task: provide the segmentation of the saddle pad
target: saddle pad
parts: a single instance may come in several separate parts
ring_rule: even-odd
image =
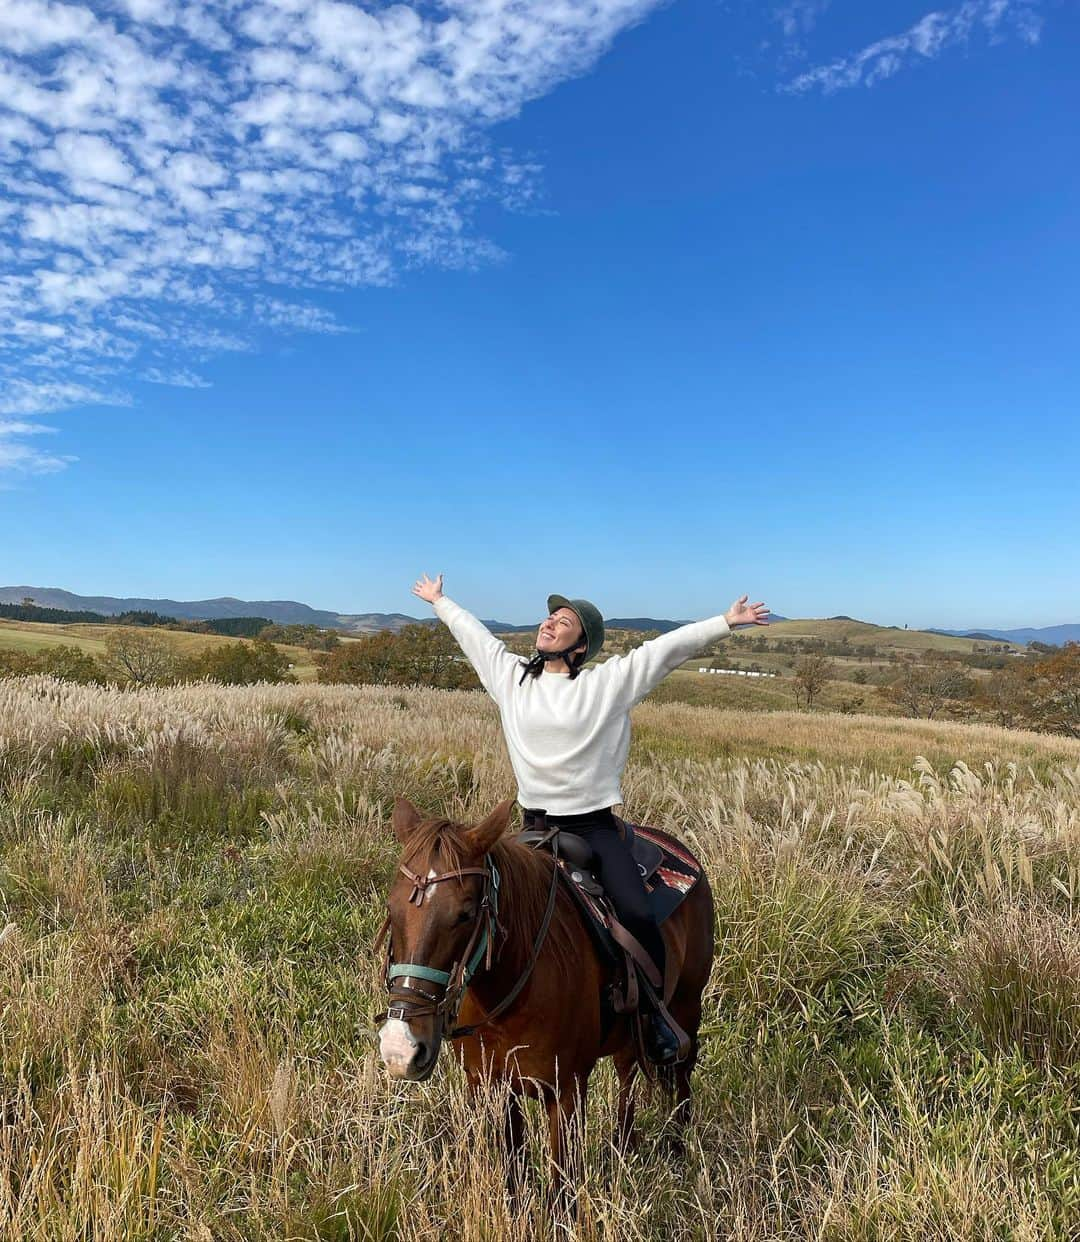
[[[678,907],[700,879],[702,869],[700,864],[689,850],[675,838],[658,829],[646,826],[635,826],[635,833],[659,847],[664,855],[648,886],[650,893],[650,902],[658,924],[663,923]]]

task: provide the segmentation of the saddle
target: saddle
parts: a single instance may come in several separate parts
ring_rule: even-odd
[[[674,912],[697,883],[701,873],[700,863],[675,839],[655,828],[632,825],[615,817],[620,832],[642,876],[656,922],[659,926]],[[522,844],[551,851],[574,889],[593,899],[589,907],[593,919],[603,927],[608,925],[596,903],[608,904],[602,883],[593,868],[593,850],[585,839],[568,831],[546,828],[521,832],[517,837]]]
[[[665,982],[640,944],[617,919],[613,907],[593,866],[593,849],[585,839],[570,832],[549,827],[525,830],[516,838],[523,844],[551,852],[602,959],[609,963],[615,976],[607,1002],[613,1014],[629,1014],[634,1021],[642,1066],[646,1064],[640,1026],[639,989],[647,988],[654,1004],[664,1008]],[[642,876],[657,925],[662,924],[675,911],[697,883],[701,874],[701,864],[674,838],[656,828],[632,825],[616,818],[616,824]],[[665,1016],[676,1032],[686,1038],[665,1008]]]

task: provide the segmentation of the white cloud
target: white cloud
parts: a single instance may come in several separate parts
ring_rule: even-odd
[[[37,475],[59,472],[78,459],[73,456],[49,453],[39,450],[36,446],[24,444],[9,438],[0,430],[0,476],[12,474],[28,474]]]
[[[117,186],[126,186],[133,180],[133,171],[119,150],[108,141],[96,134],[71,132],[65,132],[54,137],[53,152],[40,155],[38,162],[39,167],[56,169],[63,172],[74,182],[84,178]]]
[[[920,60],[934,59],[950,47],[968,45],[977,37],[997,41],[1011,32],[1029,45],[1038,41],[1042,24],[1033,0],[966,0],[962,4],[947,10],[929,12],[905,32],[878,40],[853,55],[837,59],[803,73],[784,85],[784,91],[797,94],[817,90],[828,94],[859,85],[868,87],[893,76],[905,67]]]
[[[36,445],[22,443],[23,437],[54,433],[55,429],[41,424],[0,418],[0,474],[15,472],[30,474],[50,473],[62,469],[73,459],[39,450]]]
[[[69,455],[57,454],[42,450],[36,444],[24,442],[27,437],[55,434],[55,428],[27,420],[0,417],[0,477],[13,474],[39,475],[58,472],[77,459]],[[0,413],[34,413],[56,407],[55,403],[59,395],[56,391],[40,391],[35,394],[29,386],[24,386],[11,401],[0,405]]]
[[[255,308],[261,321],[284,331],[302,331],[334,334],[350,331],[324,309],[313,305],[290,303],[272,297],[258,297],[255,302]]]
[[[0,327],[0,411],[17,414],[126,399],[120,389],[129,375],[172,384],[197,375],[190,364],[222,349],[251,349],[262,331],[343,331],[329,310],[288,293],[387,284],[417,265],[465,266],[499,260],[500,250],[475,230],[475,211],[484,200],[520,210],[535,198],[538,168],[489,147],[487,130],[570,76],[588,71],[621,31],[642,19],[663,0],[420,0],[412,5],[311,0],[5,0],[0,9]],[[21,440],[13,432],[5,437],[7,462]]]
[[[75,405],[130,405],[130,398],[120,393],[109,393],[84,384],[66,381],[47,380],[38,382],[16,379],[8,381],[0,392],[0,415],[32,415],[60,410]],[[6,426],[10,429],[18,428],[21,424],[14,422],[0,422],[0,426]],[[9,434],[18,435],[28,434],[25,430],[10,430]]]
[[[166,371],[156,367],[150,367],[141,373],[139,378],[145,382],[162,385],[173,386],[192,389],[204,389],[212,386],[209,381],[189,370]]]
[[[829,7],[831,0],[787,0],[774,10],[774,20],[778,23],[785,38],[797,42],[815,26],[820,16]]]

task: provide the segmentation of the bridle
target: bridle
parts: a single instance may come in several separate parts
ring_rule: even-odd
[[[485,969],[490,969],[494,954],[494,934],[498,927],[498,903],[501,878],[493,860],[487,855],[484,866],[467,867],[425,877],[419,876],[403,863],[397,869],[414,885],[407,901],[420,907],[430,887],[447,880],[476,874],[485,877],[481,900],[468,942],[459,959],[447,971],[416,963],[395,963],[388,934],[392,918],[388,912],[376,938],[375,952],[386,942],[384,980],[389,996],[388,1008],[376,1020],[396,1019],[405,1022],[428,1016],[438,1018],[440,1037],[454,1039],[470,1035],[506,1011],[517,997],[530,976],[549,928],[556,902],[559,868],[554,866],[547,906],[528,962],[512,989],[479,1023],[447,1029],[455,1021],[466,991],[482,961]],[[442,988],[441,995],[408,982],[419,979]]]
[[[397,868],[413,885],[408,901],[418,907],[422,904],[429,890],[438,883],[471,875],[482,875],[484,883],[480,904],[470,937],[460,959],[447,971],[416,963],[394,963],[392,947],[388,939],[384,977],[390,1000],[386,1013],[376,1020],[387,1018],[407,1021],[431,1015],[439,1019],[443,1034],[448,1023],[455,1019],[466,989],[482,959],[490,968],[494,943],[493,931],[497,924],[499,873],[489,858],[483,867],[460,868],[436,875],[421,877],[403,863]],[[408,981],[417,979],[440,986],[443,990],[441,997]],[[376,952],[390,929],[391,917],[388,911],[376,941]]]

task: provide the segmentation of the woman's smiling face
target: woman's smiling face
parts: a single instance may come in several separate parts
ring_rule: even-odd
[[[570,608],[562,607],[555,611],[539,625],[536,641],[536,649],[541,653],[550,653],[564,650],[584,643],[584,630],[576,614]]]

